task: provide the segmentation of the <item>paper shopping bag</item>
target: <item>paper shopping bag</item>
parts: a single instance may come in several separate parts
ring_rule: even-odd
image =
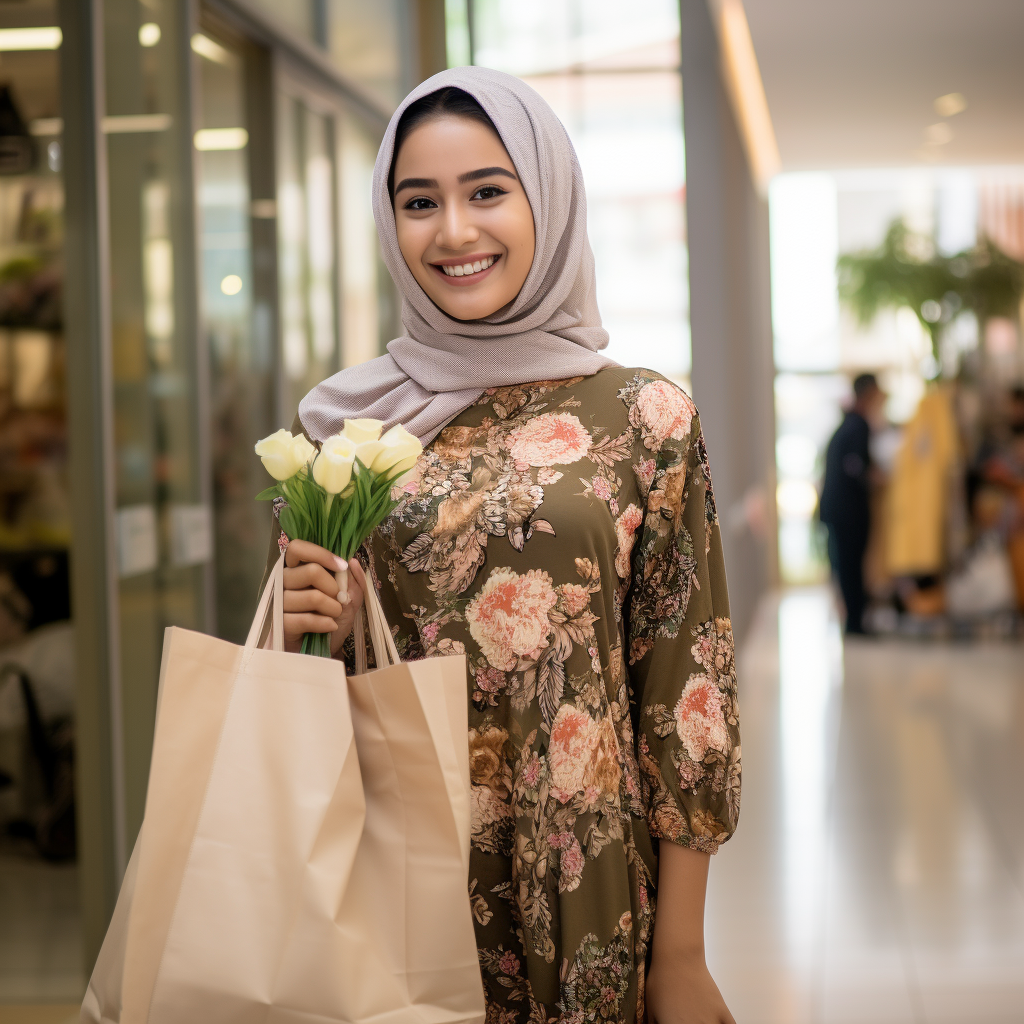
[[[350,880],[333,921],[322,918],[320,931],[306,933],[310,947],[296,947],[282,974],[282,995],[319,1021],[341,1010],[341,1019],[354,1022],[483,1022],[485,1006],[467,885],[470,826],[467,675],[464,656],[444,657],[401,663],[375,593],[371,589],[366,602],[378,670],[365,673],[365,659],[356,657],[362,671],[347,680],[366,806],[365,825]],[[329,949],[338,970],[329,978],[330,990],[311,1000],[304,964],[314,949]]]
[[[115,914],[83,1002],[83,1021],[264,1020],[269,994],[289,940],[302,891],[324,866],[343,890],[362,831],[363,802],[343,665],[331,660],[283,652],[281,561],[270,578],[245,647],[174,627],[166,635],[145,818]],[[274,617],[266,650],[256,647],[268,614]]]
[[[270,580],[244,649],[179,629],[168,632],[145,821],[119,903],[84,1003],[83,1021],[215,1022],[482,1022],[483,998],[466,886],[469,830],[468,734],[465,662],[448,658],[401,665],[375,599],[368,602],[375,653],[384,669],[346,679],[340,662],[282,652],[280,562]],[[256,647],[267,613],[273,612],[272,651]]]

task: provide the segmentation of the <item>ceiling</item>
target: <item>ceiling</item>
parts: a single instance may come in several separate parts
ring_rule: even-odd
[[[785,170],[879,166],[1024,164],[1024,0],[743,0],[783,164]],[[965,111],[943,119],[935,112],[934,99],[953,92],[963,93],[968,103]],[[947,143],[928,142],[928,128],[944,120],[949,129],[932,129],[932,138],[952,135]]]

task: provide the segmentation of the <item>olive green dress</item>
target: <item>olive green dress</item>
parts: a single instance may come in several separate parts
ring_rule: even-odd
[[[492,389],[445,427],[424,453],[402,503],[367,544],[368,566],[404,659],[464,652],[469,665],[470,745],[473,814],[469,888],[491,1024],[551,1021],[632,1021],[643,1018],[643,989],[654,919],[657,840],[667,840],[711,853],[735,831],[739,807],[740,757],[734,652],[718,521],[698,414],[686,393],[655,372],[615,367],[588,377]]]

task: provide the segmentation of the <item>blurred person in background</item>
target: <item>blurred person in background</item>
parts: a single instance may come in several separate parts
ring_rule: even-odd
[[[1016,386],[1007,394],[1005,429],[997,440],[991,440],[983,446],[968,482],[972,513],[979,528],[995,528],[1004,539],[1012,572],[1018,607],[1024,612],[1024,387]]]
[[[873,373],[863,373],[853,381],[854,402],[827,446],[824,480],[820,504],[820,519],[828,527],[828,551],[830,563],[840,589],[846,609],[845,633],[857,635],[866,633],[863,620],[866,603],[863,563],[871,528],[870,493],[873,480],[870,451],[872,425],[880,415],[886,398]]]

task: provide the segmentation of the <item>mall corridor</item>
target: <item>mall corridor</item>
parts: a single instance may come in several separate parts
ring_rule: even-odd
[[[999,643],[959,645],[888,641],[842,642],[829,590],[809,587],[765,602],[740,664],[741,711],[744,725],[744,793],[740,829],[712,864],[708,920],[709,964],[737,1020],[745,1024],[890,1024],[1009,1024],[1024,1020],[1024,843],[1024,668],[1017,645]]]
[[[739,664],[746,768],[740,830],[712,863],[708,919],[708,962],[738,1022],[745,1024],[1018,1024],[1024,1004],[1024,806],[1024,664],[1011,644],[929,645],[908,641],[846,643],[845,651],[828,589],[808,587],[767,599]],[[63,888],[47,885],[25,866],[0,876],[0,1001],[51,1003],[39,1024],[78,1020],[73,997],[84,985],[71,890],[74,869],[63,869]]]

